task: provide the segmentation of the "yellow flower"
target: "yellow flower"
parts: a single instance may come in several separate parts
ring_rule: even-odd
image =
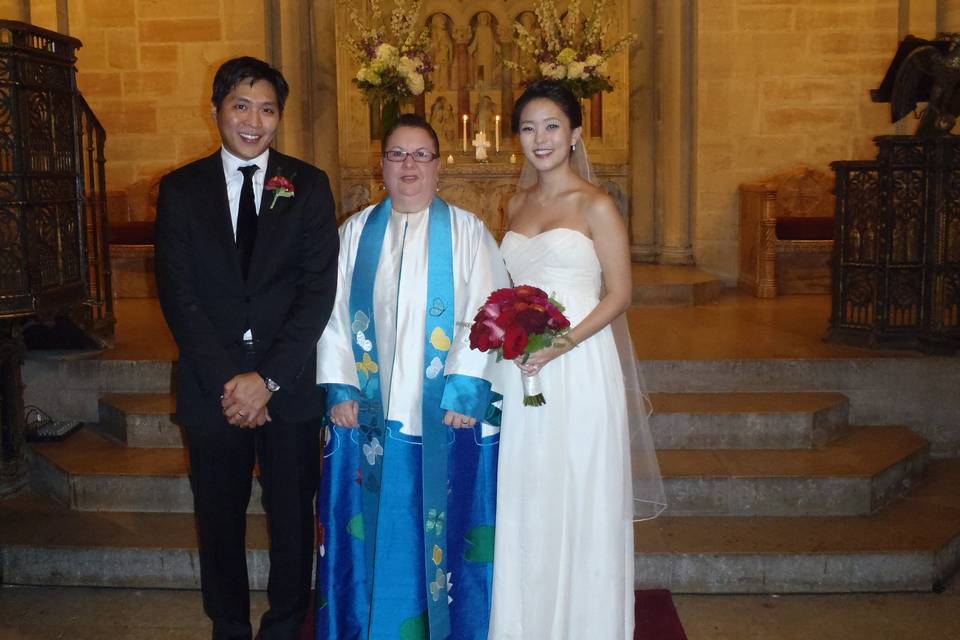
[[[560,51],[557,57],[557,62],[561,65],[568,65],[576,59],[576,53],[572,48],[567,47]]]
[[[591,54],[586,58],[585,63],[587,66],[591,66],[595,67],[599,65],[603,62],[603,57],[598,54]]]
[[[438,545],[434,545],[433,549],[432,558],[436,566],[440,566],[443,559],[443,551]]]

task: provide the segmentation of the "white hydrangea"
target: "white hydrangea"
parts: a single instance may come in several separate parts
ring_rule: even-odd
[[[417,73],[418,66],[418,62],[405,55],[400,57],[397,66],[398,71],[402,77],[409,78],[412,74]]]
[[[373,85],[380,85],[381,81],[381,77],[377,70],[369,66],[362,66],[359,70],[356,77],[359,82],[366,82]]]
[[[565,79],[566,73],[566,67],[553,63],[545,62],[540,64],[541,73],[544,77],[559,80]]]
[[[603,61],[602,55],[596,54],[590,54],[585,61],[586,66],[595,67],[599,66]]]
[[[425,81],[424,76],[420,73],[415,71],[405,78],[405,83],[407,87],[413,95],[419,95],[425,90]]]
[[[398,49],[394,46],[388,43],[383,43],[376,48],[376,59],[387,64],[395,64],[399,55]]]
[[[575,61],[567,65],[567,78],[573,80],[580,79],[586,76],[585,71],[586,66],[585,62]]]

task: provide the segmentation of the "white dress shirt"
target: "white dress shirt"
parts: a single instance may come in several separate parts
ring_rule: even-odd
[[[225,148],[221,146],[221,158],[223,166],[232,225],[235,238],[236,234],[240,194],[243,182],[243,174],[239,171],[239,167],[255,164],[259,167],[253,176],[253,188],[256,208],[258,215],[261,200],[269,153],[269,147],[260,155],[250,160],[239,158],[231,153]]]
[[[269,148],[257,157],[250,160],[239,158],[228,151],[225,147],[221,147],[221,158],[223,166],[232,225],[235,239],[236,235],[240,193],[243,185],[243,174],[239,171],[240,167],[255,164],[259,167],[253,176],[253,188],[256,208],[258,216],[269,153]],[[247,330],[242,339],[252,340],[252,332]]]

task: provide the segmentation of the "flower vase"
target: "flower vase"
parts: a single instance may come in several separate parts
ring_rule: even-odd
[[[382,136],[399,120],[401,108],[399,99],[383,99],[381,103],[381,112],[380,117],[381,125],[380,132]]]
[[[602,91],[598,91],[589,97],[590,107],[590,136],[596,138],[601,138],[603,125],[602,122]]]

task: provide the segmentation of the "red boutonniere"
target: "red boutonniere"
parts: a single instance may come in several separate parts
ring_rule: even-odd
[[[270,207],[271,211],[280,197],[286,198],[293,197],[295,193],[294,185],[291,180],[279,175],[275,175],[268,180],[264,186],[265,190],[273,191],[274,193]]]

